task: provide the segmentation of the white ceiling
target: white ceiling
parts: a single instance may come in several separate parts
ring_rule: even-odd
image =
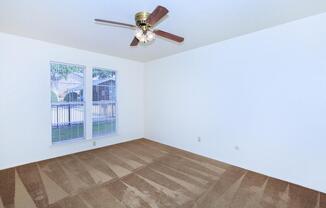
[[[10,33],[68,46],[106,54],[141,61],[148,61],[212,43],[224,40],[308,16],[326,12],[326,0],[239,0],[235,1],[229,0],[155,0],[0,0],[0,32]],[[106,26],[94,23],[93,18],[100,18],[134,24],[134,14],[139,11],[152,11],[158,4],[167,7],[170,11],[167,17],[157,25],[157,28],[186,37],[184,43],[178,44],[159,38],[149,45],[133,48],[129,46],[133,36],[133,31],[127,28]]]

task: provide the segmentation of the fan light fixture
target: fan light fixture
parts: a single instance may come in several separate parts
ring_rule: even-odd
[[[144,43],[153,41],[155,38],[155,33],[152,31],[148,29],[147,31],[143,31],[142,29],[138,28],[137,28],[135,32],[135,36],[140,42]]]
[[[99,19],[95,19],[96,22],[102,23],[106,23],[127,27],[131,29],[136,29],[134,35],[132,42],[131,41],[130,46],[136,46],[140,43],[145,43],[153,41],[156,37],[156,36],[160,36],[173,41],[180,43],[184,41],[184,38],[158,29],[153,29],[153,27],[156,24],[169,12],[168,9],[162,6],[157,6],[152,13],[146,12],[145,11],[139,12],[135,14],[135,25],[126,23],[119,22],[108,20]]]

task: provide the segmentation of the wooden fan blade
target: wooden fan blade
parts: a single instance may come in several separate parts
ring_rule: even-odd
[[[113,24],[117,25],[130,27],[134,28],[137,26],[133,25],[130,24],[124,23],[114,21],[99,19],[95,19],[96,22],[105,23]]]
[[[150,15],[147,20],[147,23],[151,25],[154,25],[156,23],[162,18],[169,12],[165,7],[161,6],[157,6],[155,9]]]
[[[174,41],[179,42],[179,43],[184,41],[184,38],[170,33],[160,30],[154,30],[154,33],[159,36],[169,39]]]
[[[130,45],[131,46],[137,46],[139,42],[139,41],[135,36]]]

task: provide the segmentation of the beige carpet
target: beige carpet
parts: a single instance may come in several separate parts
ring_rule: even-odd
[[[210,159],[147,140],[142,139],[121,144],[35,163],[0,171],[0,208],[139,208],[171,208],[175,207],[186,208],[297,208],[326,208],[326,195],[318,192],[229,165]]]

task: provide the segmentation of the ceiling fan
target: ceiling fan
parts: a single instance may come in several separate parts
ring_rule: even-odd
[[[144,43],[149,42],[154,40],[156,35],[159,36],[175,41],[180,43],[184,41],[184,38],[164,31],[157,29],[153,29],[153,26],[161,20],[169,11],[165,7],[161,6],[157,6],[153,12],[152,13],[146,12],[139,12],[135,14],[135,17],[136,25],[107,20],[99,19],[95,19],[96,22],[102,23],[106,23],[123,26],[135,29],[135,36],[132,41],[130,45],[131,46],[136,46],[140,43],[138,42]]]

